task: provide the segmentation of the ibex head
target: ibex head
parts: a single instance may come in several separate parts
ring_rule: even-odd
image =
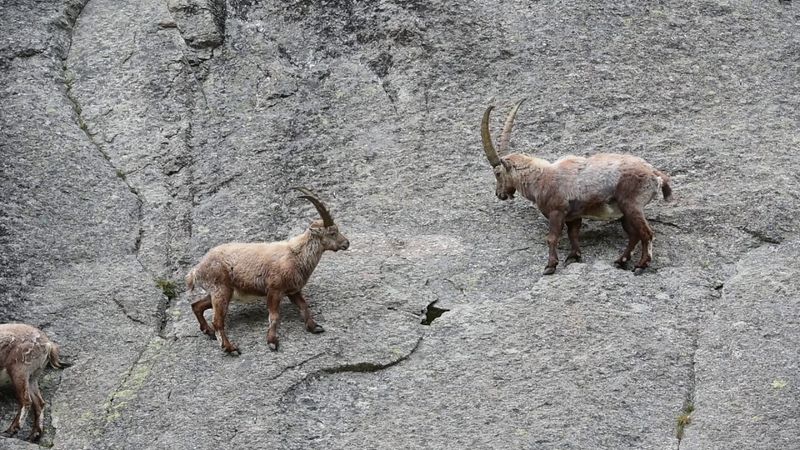
[[[312,192],[308,189],[303,187],[293,187],[304,194],[298,197],[308,200],[315,206],[320,215],[321,219],[313,221],[309,227],[310,233],[321,241],[325,250],[337,251],[342,250],[347,250],[349,246],[349,241],[344,235],[340,233],[338,227],[334,222],[332,217],[322,201]]]
[[[494,174],[496,178],[496,196],[502,200],[513,198],[516,188],[509,172],[512,168],[507,160],[501,158],[498,152],[493,145],[489,129],[489,122],[490,114],[494,107],[490,105],[484,113],[481,125],[481,133],[484,150],[489,161],[492,166]],[[520,105],[525,99],[523,98],[517,102],[507,116],[504,128],[501,134],[499,144],[499,153],[505,152],[508,146],[510,134],[515,116]]]

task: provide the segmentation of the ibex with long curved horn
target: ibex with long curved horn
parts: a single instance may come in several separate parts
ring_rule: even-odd
[[[202,332],[219,340],[222,348],[229,353],[240,353],[236,345],[229,341],[224,328],[229,303],[232,299],[247,303],[266,298],[269,314],[269,327],[267,340],[271,350],[278,350],[277,330],[280,318],[279,304],[283,296],[287,296],[299,308],[307,330],[313,333],[320,333],[325,330],[315,322],[301,291],[317,265],[324,251],[346,250],[349,246],[349,240],[340,233],[331,215],[321,200],[309,190],[301,187],[296,189],[304,193],[299,197],[309,201],[315,206],[322,220],[314,220],[304,233],[285,241],[266,243],[228,243],[212,248],[186,276],[186,282],[190,292],[197,284],[207,292],[204,297],[191,305]],[[205,320],[204,311],[213,308],[213,329]]]
[[[493,105],[485,110],[481,125],[483,148],[496,176],[496,196],[502,200],[511,199],[517,190],[526,198],[534,203],[549,222],[549,232],[547,238],[549,257],[544,271],[546,275],[554,273],[558,263],[557,246],[562,228],[566,224],[572,250],[564,263],[581,260],[578,236],[583,218],[602,220],[622,219],[622,225],[629,238],[628,245],[615,263],[624,268],[627,264],[636,245],[641,242],[641,257],[634,269],[637,274],[650,265],[652,258],[653,232],[644,215],[643,208],[661,192],[666,201],[672,199],[668,176],[640,158],[629,155],[602,153],[587,158],[568,155],[551,164],[546,160],[517,153],[501,156],[507,149],[514,120],[522,99],[514,105],[506,119],[497,150],[495,150],[489,130],[489,120]]]

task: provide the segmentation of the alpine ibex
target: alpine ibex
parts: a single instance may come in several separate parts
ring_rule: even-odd
[[[38,379],[45,367],[49,364],[55,368],[61,368],[62,364],[59,360],[59,347],[54,343],[41,331],[33,326],[17,323],[0,325],[0,375],[5,373],[12,383],[19,406],[18,412],[5,434],[11,436],[17,433],[21,426],[25,422],[28,411],[33,407],[33,426],[27,439],[33,442],[38,441],[42,435],[45,403],[39,388]]]
[[[489,120],[493,106],[489,106],[484,113],[481,126],[483,148],[496,176],[496,196],[502,200],[512,199],[516,190],[535,204],[549,222],[548,238],[549,256],[544,275],[554,274],[558,261],[557,246],[562,228],[566,223],[571,250],[564,263],[581,260],[578,237],[582,219],[609,220],[621,218],[623,227],[629,238],[628,245],[615,263],[622,268],[626,266],[636,245],[641,242],[641,257],[634,270],[638,274],[650,265],[652,258],[653,232],[644,215],[643,208],[661,192],[665,200],[671,200],[670,178],[641,158],[629,155],[602,153],[587,158],[568,155],[552,163],[542,159],[518,153],[500,156],[507,148],[514,119],[523,99],[516,103],[508,115],[496,151],[489,130]]]
[[[207,292],[203,298],[192,304],[193,311],[199,323],[201,331],[221,341],[221,347],[228,353],[241,353],[235,344],[230,342],[225,332],[224,326],[229,303],[232,299],[244,302],[251,302],[266,298],[269,314],[268,346],[275,351],[278,347],[277,330],[280,318],[279,304],[283,296],[288,296],[299,308],[307,330],[313,333],[320,333],[325,330],[315,322],[301,291],[317,265],[324,251],[346,250],[349,246],[349,241],[339,230],[331,215],[321,200],[307,188],[294,188],[304,193],[299,197],[309,201],[315,206],[322,220],[314,220],[304,233],[285,241],[266,243],[228,243],[212,248],[186,276],[186,282],[190,291],[198,284]],[[213,308],[213,328],[209,326],[203,314],[207,310]]]

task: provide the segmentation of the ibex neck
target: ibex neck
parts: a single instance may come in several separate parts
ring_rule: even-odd
[[[322,244],[319,239],[314,238],[308,230],[304,233],[293,238],[289,241],[290,247],[296,258],[297,268],[305,281],[310,277],[317,265],[324,251]]]
[[[538,195],[538,183],[545,169],[550,166],[549,162],[543,159],[521,154],[514,154],[507,157],[513,168],[510,173],[512,179],[515,187],[520,194],[526,198],[535,202]]]

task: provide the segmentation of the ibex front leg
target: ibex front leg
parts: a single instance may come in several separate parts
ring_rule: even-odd
[[[316,323],[309,308],[307,303],[301,293],[298,292],[293,294],[288,294],[291,300],[299,309],[307,330],[313,333],[320,333],[324,332],[323,327]]]
[[[550,228],[547,238],[547,242],[549,250],[549,256],[547,265],[543,273],[545,275],[549,275],[554,273],[558,264],[557,247],[561,231],[564,224],[564,214],[559,211],[554,211],[548,216]]]
[[[278,340],[277,331],[280,320],[280,301],[283,294],[275,289],[270,289],[267,298],[267,304],[269,315],[269,324],[267,340],[271,350],[276,351],[278,348]]]

